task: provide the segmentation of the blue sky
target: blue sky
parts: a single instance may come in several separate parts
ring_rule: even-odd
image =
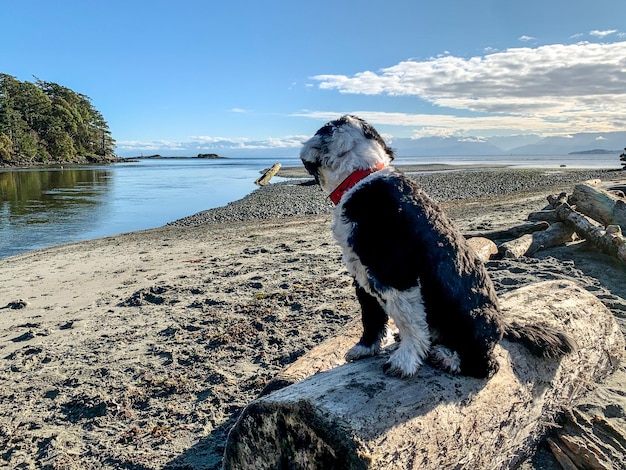
[[[97,2],[54,0],[22,0],[3,3],[0,33],[0,71],[28,81],[39,79],[55,82],[89,96],[107,120],[121,155],[159,153],[180,154],[200,148],[227,155],[242,149],[272,149],[297,155],[298,146],[326,121],[345,113],[355,113],[371,122],[389,140],[402,137],[453,136],[481,138],[521,134],[564,135],[580,132],[608,132],[626,130],[626,0],[552,0],[513,2],[498,0],[376,1],[268,1],[230,0],[226,2],[137,0]]]

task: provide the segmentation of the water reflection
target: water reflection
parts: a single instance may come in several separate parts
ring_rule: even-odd
[[[104,207],[109,185],[111,172],[102,167],[88,168],[73,168],[41,169],[5,171],[0,172],[0,257],[9,256],[43,246],[75,240],[84,228],[98,218],[100,210]]]
[[[0,172],[0,258],[54,245],[161,226],[173,220],[241,198],[254,189],[254,181],[258,178],[260,169],[269,167],[274,163],[259,159],[249,160],[241,159],[215,160],[183,159],[178,158],[149,160],[112,164],[107,166],[33,169]]]

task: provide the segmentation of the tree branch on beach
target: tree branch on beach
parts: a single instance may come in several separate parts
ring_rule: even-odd
[[[531,256],[540,250],[563,245],[572,242],[574,233],[581,239],[586,240],[602,252],[613,256],[626,263],[626,239],[623,234],[626,229],[626,201],[621,197],[599,188],[600,180],[592,180],[575,186],[573,193],[569,196],[564,192],[557,195],[547,195],[548,205],[540,211],[530,213],[528,219],[536,222],[521,225],[510,229],[478,234],[493,240],[509,239],[498,246],[498,256],[505,258],[518,258],[522,256]]]

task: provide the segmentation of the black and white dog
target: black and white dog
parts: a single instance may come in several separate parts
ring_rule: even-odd
[[[355,280],[356,294],[362,310],[363,333],[359,342],[345,356],[350,361],[378,354],[388,335],[388,317],[393,318],[402,340],[383,368],[390,375],[405,377],[413,375],[426,360],[446,371],[481,378],[489,377],[499,369],[492,352],[501,337],[521,342],[537,356],[557,357],[573,350],[574,344],[565,334],[545,325],[522,325],[507,321],[501,314],[493,285],[483,265],[443,211],[413,181],[391,166],[394,154],[374,128],[355,116],[346,115],[325,125],[303,145],[300,156],[305,167],[335,204],[332,232],[343,251],[344,263]]]

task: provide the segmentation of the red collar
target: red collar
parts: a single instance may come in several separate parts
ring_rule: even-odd
[[[340,201],[343,195],[353,187],[360,181],[371,174],[375,172],[383,169],[386,165],[384,163],[380,163],[373,168],[374,169],[357,170],[352,173],[336,188],[331,193],[329,197],[336,206]]]

